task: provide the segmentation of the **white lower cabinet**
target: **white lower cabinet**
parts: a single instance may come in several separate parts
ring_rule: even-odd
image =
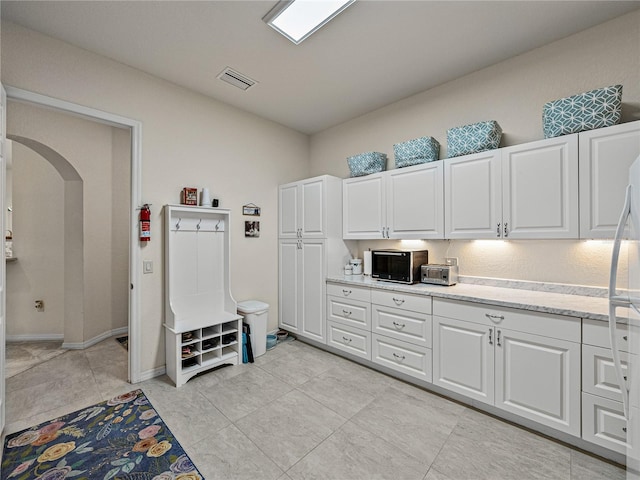
[[[622,454],[626,454],[628,445],[627,440],[627,425],[623,410],[623,403],[582,392],[582,438],[597,445],[604,447]]]
[[[372,362],[379,364],[408,375],[428,382],[432,382],[432,366],[431,349],[420,347],[410,343],[401,341],[374,333],[372,336]]]
[[[371,360],[371,333],[364,330],[347,326],[330,321],[326,324],[328,325],[327,345],[346,352],[364,359]]]
[[[630,439],[627,435],[627,424],[624,414],[621,389],[615,371],[612,352],[610,346],[608,323],[584,319],[583,324],[582,369],[582,439],[625,455],[631,447]],[[618,324],[615,329],[619,347],[623,351],[620,353],[623,375],[625,379],[629,371],[633,371],[637,363],[637,356],[629,353],[628,330],[626,325]]]
[[[434,305],[433,383],[442,387],[575,436],[580,436],[580,320],[557,316],[436,299]],[[567,322],[562,329],[547,329],[545,322]],[[551,338],[563,333],[567,334],[565,338]],[[529,331],[518,331],[515,327]]]

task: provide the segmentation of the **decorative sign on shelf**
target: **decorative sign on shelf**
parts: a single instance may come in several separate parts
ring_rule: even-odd
[[[260,222],[258,221],[245,221],[245,237],[253,237],[255,238],[260,236]]]
[[[198,193],[196,188],[184,187],[181,193],[181,203],[185,205],[198,205]]]
[[[252,203],[243,206],[243,215],[252,216],[260,216],[261,208],[256,205]]]

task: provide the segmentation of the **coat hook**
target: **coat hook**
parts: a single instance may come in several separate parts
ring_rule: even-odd
[[[180,228],[181,218],[179,218],[177,223],[176,224],[176,230],[179,230]]]
[[[201,227],[200,227],[202,220],[203,219],[199,219],[199,222],[196,227],[197,230],[200,230]]]
[[[219,229],[219,225],[221,221],[222,220],[218,220],[217,225],[216,223],[215,230],[218,231]]]

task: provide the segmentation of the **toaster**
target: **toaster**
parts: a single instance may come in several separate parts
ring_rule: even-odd
[[[458,280],[458,265],[430,264],[426,264],[421,266],[421,283],[450,286],[456,284]]]

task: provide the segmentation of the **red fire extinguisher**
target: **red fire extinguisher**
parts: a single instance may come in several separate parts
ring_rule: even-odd
[[[139,221],[140,229],[140,242],[146,242],[151,239],[150,218],[151,213],[150,211],[149,204],[144,204],[141,209]]]

